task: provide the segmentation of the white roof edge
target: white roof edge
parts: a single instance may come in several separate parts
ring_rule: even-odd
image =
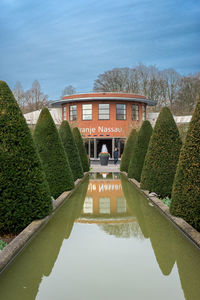
[[[105,100],[110,101],[108,100],[125,101],[133,101],[142,102],[153,106],[154,105],[156,104],[155,101],[146,99],[147,98],[139,98],[121,97],[84,97],[82,98],[74,98],[59,100],[56,101],[51,103],[52,107],[55,104],[62,104],[72,102],[84,101],[93,100],[97,101],[98,100]]]

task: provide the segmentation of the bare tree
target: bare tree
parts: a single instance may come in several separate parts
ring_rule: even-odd
[[[181,75],[174,70],[172,69],[167,69],[163,71],[162,70],[163,76],[163,77],[167,85],[167,100],[169,101],[170,109],[173,110],[173,104],[175,101],[178,93],[180,81],[181,79]]]
[[[26,91],[25,94],[25,103],[24,110],[25,112],[29,112],[40,109],[48,105],[48,96],[41,92],[41,88],[39,83],[36,79],[32,84],[32,88]]]
[[[146,96],[147,98],[155,101],[158,103],[160,103],[161,94],[161,90],[162,80],[160,77],[160,73],[158,69],[154,66],[146,66],[142,64],[141,64],[136,67],[139,79],[139,92]]]
[[[118,92],[133,93],[137,93],[139,92],[139,88],[138,75],[136,71],[136,69],[124,68],[115,68],[115,69],[108,71],[104,72],[104,73],[99,75],[97,79],[96,81],[95,79],[93,90],[97,92]]]
[[[18,80],[15,85],[13,90],[13,94],[18,103],[18,104],[22,110],[23,110],[23,109],[25,105],[25,93],[21,84]]]
[[[146,65],[140,64],[136,67],[136,69],[138,74],[139,80],[140,91],[141,91],[143,95],[147,96],[148,89],[149,75],[150,75],[149,72],[148,67],[144,66]]]
[[[93,90],[96,92],[120,92],[121,90],[121,86],[119,78],[119,69],[114,69],[103,73],[98,76],[97,80],[95,80],[94,86]]]
[[[62,97],[66,95],[69,95],[76,94],[76,88],[74,86],[70,85],[66,86],[62,92]]]
[[[140,64],[134,68],[117,68],[103,73],[99,75],[97,79],[94,83],[94,91],[103,92],[117,92],[136,93],[134,94],[140,93],[144,95],[148,98],[153,100],[158,101],[161,94],[160,86],[162,82],[161,78],[159,76],[159,70],[154,66],[150,66],[148,67],[142,64]]]
[[[156,110],[160,110],[164,106],[169,106],[173,112],[174,107],[175,109],[178,94],[180,98],[180,90],[183,89],[183,82],[181,82],[182,76],[177,72],[173,69],[160,70],[154,66],[146,66],[142,64],[138,64],[135,68],[116,68],[112,70],[107,71],[99,75],[97,79],[94,81],[94,85],[93,90],[99,92],[116,92],[139,93],[145,95],[149,99],[156,101],[157,105],[152,109]],[[189,87],[187,88],[188,94],[188,98],[190,93],[193,98],[192,93],[196,94],[197,86],[196,88],[197,83],[196,83],[195,87],[189,89]],[[198,82],[197,78],[196,82]],[[193,83],[194,85],[194,78]],[[181,88],[180,83],[182,86]]]
[[[174,107],[174,110],[176,114],[186,115],[187,113],[192,114],[197,102],[200,98],[200,72],[195,75],[187,76],[183,77],[180,81],[179,89],[177,95]]]

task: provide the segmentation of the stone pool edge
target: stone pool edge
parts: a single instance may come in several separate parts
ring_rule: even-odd
[[[77,188],[80,183],[83,182],[89,173],[90,172],[85,172],[83,177],[79,179],[76,180],[74,184],[75,186],[73,190],[63,192],[54,202],[53,205],[53,209],[51,213],[51,214],[40,220],[36,220],[32,222],[22,231],[1,251],[0,252],[0,273],[4,271],[7,266],[8,266],[30,241],[39,231],[42,227],[46,225],[53,215],[54,215],[58,208],[60,208],[69,197]]]
[[[149,191],[147,190],[142,190],[140,187],[140,183],[134,179],[128,177],[127,173],[125,172],[121,172],[128,180],[130,182],[136,186],[145,196],[149,200],[150,200],[163,215],[178,228],[200,251],[200,233],[184,220],[182,218],[176,217],[170,214],[169,209],[169,207],[163,203],[160,199],[154,196],[149,196]]]

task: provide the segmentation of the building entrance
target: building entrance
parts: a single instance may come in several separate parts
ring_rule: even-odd
[[[111,158],[112,156],[112,139],[98,139],[96,140],[97,144],[97,157],[99,157],[99,155],[102,149],[102,146],[105,144],[107,148]]]
[[[102,149],[102,145],[105,144],[107,148],[110,155],[110,158],[113,159],[113,155],[114,149],[116,146],[118,148],[119,156],[120,159],[123,152],[125,142],[125,138],[88,138],[90,139],[85,139],[84,141],[87,153],[90,159],[94,160],[99,159],[99,155]]]

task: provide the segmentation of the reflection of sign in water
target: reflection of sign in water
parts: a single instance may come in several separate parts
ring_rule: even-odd
[[[88,190],[83,209],[83,214],[88,215],[95,215],[95,216],[104,214],[111,215],[119,215],[123,214],[127,212],[126,202],[123,196],[121,182],[118,178],[113,180],[91,180],[89,185]]]
[[[110,183],[100,183],[96,184],[90,183],[88,187],[88,192],[96,191],[100,192],[109,191],[121,191],[122,189],[122,187],[120,183],[112,183],[114,184]]]

